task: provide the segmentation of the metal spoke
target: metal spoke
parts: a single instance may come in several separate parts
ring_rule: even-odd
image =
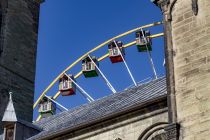
[[[68,74],[64,73],[77,87],[83,96],[90,102],[94,101],[94,100],[86,91],[73,80]]]
[[[56,101],[50,98],[49,96],[45,95],[46,99],[47,98],[59,106],[66,111],[68,111],[68,109]]]
[[[147,43],[149,41],[147,41],[142,28],[141,29],[141,33],[142,31],[143,38],[146,43],[146,47],[148,54],[149,59],[150,61],[151,67],[152,67],[155,79],[159,78],[157,76],[157,74],[154,64],[150,51],[149,51]]]
[[[100,69],[92,59],[89,54],[88,56],[92,62],[92,64],[93,62],[95,66],[99,72],[106,83],[110,90],[114,93],[116,93],[116,91],[112,85],[103,73]]]
[[[128,66],[126,60],[125,62],[124,56],[123,56],[121,51],[115,40],[114,41],[114,42],[117,48],[118,48],[118,52],[119,51],[125,65],[132,80],[135,86],[137,86],[137,84]]]

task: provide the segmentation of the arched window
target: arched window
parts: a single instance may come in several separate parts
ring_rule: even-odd
[[[14,138],[14,124],[9,124],[11,125],[7,125],[5,128],[5,140],[13,140]]]
[[[168,122],[159,122],[157,123],[156,123],[150,126],[143,131],[139,137],[138,140],[166,140],[166,133],[164,129],[168,124]]]
[[[162,134],[157,134],[157,135],[152,137],[151,140],[166,140],[166,134],[164,133],[160,133]]]

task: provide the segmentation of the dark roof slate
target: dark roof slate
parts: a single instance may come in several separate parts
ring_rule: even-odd
[[[147,83],[130,88],[119,93],[113,94],[102,98],[95,101],[91,103],[85,104],[67,111],[61,113],[39,121],[34,124],[36,125],[43,129],[44,130],[37,135],[30,138],[30,140],[36,140],[44,137],[45,136],[50,135],[61,132],[64,130],[69,129],[73,129],[79,126],[96,121],[97,120],[108,117],[120,112],[125,111],[144,104],[150,101],[161,97],[165,97],[167,93],[166,88],[166,82],[165,77],[163,77],[156,80],[151,81]]]
[[[40,132],[43,130],[39,127],[39,126],[29,122],[22,120],[19,119],[17,122],[22,124],[23,125],[24,125],[29,128],[32,129],[36,130]]]

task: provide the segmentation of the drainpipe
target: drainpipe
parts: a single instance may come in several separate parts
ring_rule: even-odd
[[[172,19],[171,12],[177,0],[171,0],[173,1],[167,0],[150,0],[161,9],[163,15],[164,31],[165,34],[164,38],[165,46],[165,50],[166,70],[166,75],[167,85],[167,89],[168,97],[167,95],[168,111],[168,120],[170,125],[165,128],[167,140],[178,140],[179,138],[179,124],[177,124],[177,111],[176,106],[175,87],[174,67],[174,63],[173,58],[175,56],[175,52],[173,48],[172,33],[172,27],[171,23]]]

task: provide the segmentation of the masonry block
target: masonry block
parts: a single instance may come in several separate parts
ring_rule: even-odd
[[[13,92],[13,100],[18,119],[31,122],[33,116],[33,112],[34,88],[35,72],[36,60],[37,40],[39,17],[39,12],[40,4],[32,0],[5,0],[0,2],[0,14],[2,21],[0,24],[0,28],[1,32],[0,37],[0,95],[0,135],[2,132],[2,125],[1,120],[8,102],[8,93],[9,91]]]
[[[199,10],[197,16],[194,15],[192,9],[192,0],[177,0],[174,7],[172,11],[172,37],[174,50],[176,50],[176,54],[174,57],[174,69],[176,98],[178,123],[180,123],[181,127],[180,140],[205,140],[209,139],[210,131],[209,132],[210,124],[210,116],[206,113],[210,111],[210,94],[209,90],[210,86],[210,82],[209,78],[210,74],[210,67],[209,63],[210,55],[210,36],[209,32],[210,14],[210,0],[198,1]]]

